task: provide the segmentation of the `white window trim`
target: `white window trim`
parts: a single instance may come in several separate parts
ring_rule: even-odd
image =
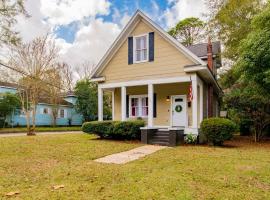
[[[66,111],[67,113],[66,109],[62,108],[61,107],[58,111],[58,117],[59,119],[63,119],[67,118],[66,113],[67,115]],[[61,117],[61,110],[65,111],[64,112],[64,117]]]
[[[137,118],[139,117],[146,118],[149,116],[143,116],[142,113],[142,98],[146,98],[149,96],[147,95],[130,95],[129,98],[129,118]],[[139,99],[138,103],[139,111],[139,116],[132,116],[132,110],[131,99],[133,98],[137,98]]]
[[[142,35],[133,36],[133,63],[138,63],[136,64],[141,63],[148,62],[149,60],[149,35],[147,34],[140,34]],[[142,37],[145,36],[146,36],[146,47],[147,53],[146,60],[136,61],[136,38]]]

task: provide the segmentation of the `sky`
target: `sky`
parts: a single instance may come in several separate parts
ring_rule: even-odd
[[[175,25],[179,20],[193,16],[202,18],[202,14],[208,12],[203,0],[26,0],[26,9],[31,17],[27,18],[24,16],[18,16],[17,21],[16,30],[20,32],[23,42],[28,42],[32,40],[36,37],[45,35],[48,33],[54,38],[60,52],[60,59],[75,67],[79,66],[83,63],[87,62],[96,65],[117,36],[137,9],[141,10],[162,27],[166,30]]]

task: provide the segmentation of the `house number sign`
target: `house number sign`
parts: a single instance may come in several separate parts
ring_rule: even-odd
[[[180,105],[176,105],[175,108],[176,113],[177,112],[181,112],[182,110],[182,106]]]

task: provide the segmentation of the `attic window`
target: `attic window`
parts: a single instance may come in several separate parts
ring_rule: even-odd
[[[133,41],[134,45],[134,51],[133,53],[134,63],[136,63],[148,61],[148,34],[145,35],[135,36]]]

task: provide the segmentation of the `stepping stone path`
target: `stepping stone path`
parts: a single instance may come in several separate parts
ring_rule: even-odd
[[[158,146],[150,145],[146,145],[141,147],[140,147],[127,151],[119,153],[114,154],[107,156],[94,160],[94,161],[102,163],[123,164],[124,164],[138,159],[144,157],[157,151],[168,147],[164,146]]]

